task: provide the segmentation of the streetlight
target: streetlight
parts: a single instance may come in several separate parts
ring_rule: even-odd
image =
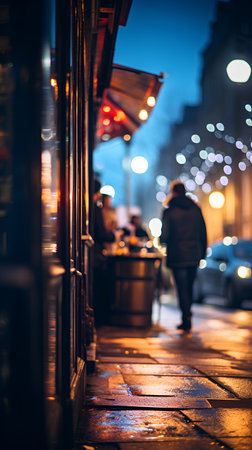
[[[226,68],[227,74],[230,80],[235,83],[239,85],[246,83],[249,79],[251,75],[251,67],[249,63],[243,59],[234,59],[230,61]],[[236,91],[235,93],[234,110],[234,122],[236,138],[240,134],[240,130],[241,120],[238,114],[239,109],[241,105],[241,92]],[[235,224],[236,234],[240,234],[242,231],[242,215],[240,210],[240,206],[236,200],[235,211],[236,220]],[[241,199],[241,185],[240,174],[236,172],[235,177],[236,192],[237,198]],[[243,166],[239,166],[240,170],[243,170]],[[236,210],[238,207],[239,211]],[[240,91],[241,87],[240,86],[239,91]]]
[[[250,77],[251,73],[251,68],[249,64],[245,60],[241,59],[234,59],[227,65],[226,69],[228,76],[229,77],[231,81],[238,83],[243,83],[247,82]]]
[[[131,162],[131,167],[134,173],[142,174],[146,172],[148,168],[148,163],[147,159],[141,156],[136,156],[138,157],[134,157]]]

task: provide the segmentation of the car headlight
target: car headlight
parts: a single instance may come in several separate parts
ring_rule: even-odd
[[[237,269],[237,273],[240,278],[250,278],[251,276],[251,269],[247,267],[243,266],[239,266]]]

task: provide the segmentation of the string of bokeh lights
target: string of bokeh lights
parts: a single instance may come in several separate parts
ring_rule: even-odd
[[[196,156],[197,147],[201,142],[201,137],[197,134],[191,135],[191,142],[186,145],[182,151],[176,154],[176,163],[187,168],[187,172],[182,172],[178,177],[185,185],[187,192],[194,200],[199,201],[195,192],[200,189],[206,194],[210,194],[215,189],[222,189],[229,184],[229,176],[233,173],[234,167],[234,163],[232,157],[222,150],[218,151],[211,145],[199,150]],[[237,138],[225,133],[225,127],[223,123],[219,122],[215,125],[209,122],[206,126],[206,130],[215,136],[219,140],[223,140],[227,143],[233,145],[240,151],[243,156],[238,163],[238,169],[244,173],[252,163],[252,141],[247,145],[243,138]],[[167,196],[168,182],[166,177],[162,175],[158,175],[156,179],[158,187],[158,191],[156,195],[156,200],[162,204]],[[213,181],[208,180],[212,174],[215,164],[222,165],[223,174]],[[252,113],[252,106],[247,103],[244,107],[248,113]],[[252,119],[248,116],[245,121],[248,127],[252,126]]]

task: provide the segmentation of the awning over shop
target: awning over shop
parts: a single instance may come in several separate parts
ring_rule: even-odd
[[[158,75],[115,64],[113,66],[109,88],[104,91],[102,102],[99,113],[97,123],[97,140],[96,144],[107,141],[112,138],[126,135],[126,141],[134,133],[144,120],[147,120],[149,114],[155,104],[155,100],[162,84],[163,74]],[[139,114],[143,110],[143,119],[140,118]]]

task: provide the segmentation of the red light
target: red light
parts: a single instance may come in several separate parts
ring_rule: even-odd
[[[110,119],[106,118],[104,120],[103,118],[102,124],[105,126],[109,126],[111,122]]]
[[[105,107],[104,105],[102,109],[103,111],[103,112],[107,113],[111,111],[111,107],[107,105],[105,105]]]
[[[102,136],[104,134],[104,130],[101,128],[99,128],[96,133],[98,137],[99,136]]]

